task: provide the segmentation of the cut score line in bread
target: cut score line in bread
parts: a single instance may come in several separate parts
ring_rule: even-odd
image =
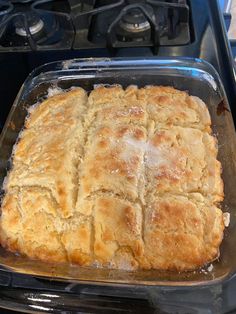
[[[0,224],[0,240],[3,247],[35,259],[51,262],[68,262],[85,266],[132,270],[145,269],[176,270],[180,271],[196,269],[216,259],[219,255],[219,247],[223,237],[225,216],[217,205],[223,200],[223,183],[221,177],[221,166],[217,158],[217,149],[216,140],[211,133],[211,121],[207,107],[200,99],[171,87],[149,86],[142,88],[131,86],[124,89],[120,86],[99,86],[88,95],[81,87],[49,97],[31,111],[13,154],[13,166],[5,182],[5,195],[2,202]]]

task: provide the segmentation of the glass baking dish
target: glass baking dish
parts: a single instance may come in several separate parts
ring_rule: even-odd
[[[226,95],[218,74],[210,64],[198,59],[183,58],[173,59],[156,59],[76,59],[46,64],[34,70],[28,77],[21,88],[13,105],[0,138],[0,187],[10,165],[11,152],[20,131],[23,127],[28,107],[47,97],[48,87],[67,89],[73,86],[80,86],[89,91],[97,84],[120,84],[124,87],[133,84],[140,86],[151,85],[169,85],[181,90],[186,90],[192,95],[200,97],[207,105],[212,119],[213,131],[218,138],[219,148],[218,159],[222,162],[225,197],[222,207],[223,211],[230,212],[231,217],[229,227],[225,229],[224,239],[220,249],[221,253],[220,258],[213,263],[213,268],[210,272],[207,267],[197,271],[177,272],[150,270],[152,271],[125,271],[106,269],[87,268],[66,264],[50,264],[29,259],[25,257],[8,252],[0,247],[0,264],[3,269],[10,270],[24,274],[30,274],[35,276],[80,282],[85,282],[93,284],[148,285],[187,286],[216,283],[232,276],[236,271],[236,195],[235,191],[236,165],[236,140],[234,126]]]

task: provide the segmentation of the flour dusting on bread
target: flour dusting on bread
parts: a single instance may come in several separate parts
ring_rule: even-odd
[[[66,92],[59,88],[49,88],[46,100],[30,109],[28,118],[13,151],[12,168],[4,182],[5,195],[2,199],[0,225],[0,237],[1,245],[12,251],[32,258],[50,262],[67,262],[83,266],[111,268],[128,270],[147,269],[174,270],[181,271],[197,269],[217,259],[224,229],[229,225],[229,213],[222,213],[219,204],[223,199],[223,182],[221,178],[221,166],[217,158],[217,142],[212,133],[210,116],[206,105],[198,98],[171,87],[157,86],[149,86],[142,88],[131,86],[124,89],[119,85],[99,85],[88,94],[83,88],[74,88]],[[206,271],[211,272],[214,267],[211,263]]]

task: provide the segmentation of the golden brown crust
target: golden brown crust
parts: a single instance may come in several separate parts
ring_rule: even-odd
[[[108,87],[101,85],[100,86],[91,91],[89,98],[88,103],[90,107],[99,107],[99,106],[103,107],[108,104],[111,105],[113,104],[118,105],[116,104],[120,102],[123,100],[121,100],[124,94],[124,91],[122,87],[118,85],[113,85],[115,86]]]
[[[80,186],[78,198],[80,200],[90,196],[94,193],[107,191],[134,200],[138,198],[143,199],[143,193],[145,192],[140,190],[144,183],[142,176],[143,168],[143,147],[146,141],[146,131],[144,128],[133,126],[109,126],[111,125],[99,127],[89,134],[86,150],[86,154],[80,168]],[[136,146],[132,146],[132,142],[139,144]]]
[[[50,261],[62,261],[66,260],[66,255],[60,240],[56,224],[57,222],[56,209],[48,191],[41,190],[33,188],[27,188],[23,189],[14,189],[7,193],[4,199],[2,207],[1,228],[1,244],[13,251],[17,251],[27,255],[32,258],[37,258]]]
[[[149,204],[145,213],[144,238],[145,246],[145,252],[140,264],[145,268],[170,269],[184,270],[189,269],[194,269],[218,257],[219,253],[218,249],[222,239],[224,226],[221,210],[209,203],[203,203],[196,201],[193,196],[191,199],[183,196],[166,195],[161,197],[156,197],[150,200]]]
[[[84,133],[81,119],[87,100],[87,96],[84,90],[80,89],[70,91],[68,94],[57,95],[47,100],[35,108],[27,121],[27,128],[23,132],[21,138],[14,151],[13,168],[9,176],[7,188],[11,188],[17,186],[21,187],[26,186],[37,186],[49,189],[61,209],[61,216],[68,217],[72,215],[72,209],[74,205],[76,189],[73,181],[76,175],[79,158],[82,154],[84,141]]]
[[[13,166],[6,180],[5,193],[1,207],[0,234],[1,244],[13,252],[18,252],[33,258],[51,262],[69,262],[84,266],[106,267],[131,270],[140,269],[158,269],[183,270],[194,269],[214,260],[218,256],[224,228],[222,211],[216,206],[223,198],[223,183],[221,177],[221,166],[217,158],[217,140],[211,135],[210,118],[206,105],[198,98],[170,87],[150,86],[139,89],[135,86],[130,86],[124,90],[121,86],[99,86],[91,92],[89,98],[83,89],[77,88],[65,93],[51,97],[32,109],[13,155]]]
[[[197,129],[178,127],[175,126],[167,130],[163,129],[155,130],[150,138],[145,156],[146,166],[147,170],[148,192],[162,194],[166,192],[179,193],[198,192],[203,194],[206,198],[210,198],[214,201],[221,201],[223,197],[222,181],[220,177],[221,168],[219,162],[215,159],[216,153],[215,141],[212,136]]]
[[[205,104],[197,97],[190,96],[185,92],[179,91],[171,87],[155,86],[151,86],[138,90],[138,99],[142,99],[146,104],[147,111],[150,118],[156,126],[164,125],[165,126],[175,125],[179,126],[199,128],[200,130],[210,131],[210,127],[211,123],[210,116],[207,108]]]
[[[94,207],[94,229],[95,233],[94,248],[94,255],[96,260],[103,265],[110,265],[115,266],[117,262],[116,259],[116,254],[122,249],[127,249],[126,263],[130,265],[134,262],[136,257],[143,255],[143,244],[141,236],[142,222],[142,208],[138,205],[133,205],[127,201],[117,199],[114,197],[107,197],[99,197],[95,200]]]

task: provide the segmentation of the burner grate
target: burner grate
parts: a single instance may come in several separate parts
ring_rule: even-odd
[[[153,43],[154,48],[157,49],[160,43],[160,37],[158,24],[155,21],[155,15],[150,12],[151,7],[145,5],[139,4],[130,4],[123,8],[120,13],[117,17],[110,25],[107,31],[107,44],[110,49],[117,45],[118,40],[116,38],[116,34],[121,35],[124,42],[133,42],[136,38],[136,42],[145,42],[149,36]],[[141,18],[141,24],[138,20],[138,18]]]
[[[94,44],[111,49],[125,47],[153,47],[157,54],[158,46],[171,46],[188,45],[191,41],[189,14],[189,7],[186,0],[172,0],[167,1],[149,0],[138,1],[128,0],[115,1],[97,0],[90,10],[79,12],[74,17],[74,23],[77,30],[74,47],[79,49],[79,42],[81,45],[81,38],[83,43],[90,47]]]
[[[63,49],[71,49],[74,39],[74,30],[70,15],[69,7],[66,1],[40,0],[35,1],[29,0],[1,1],[0,2],[0,50],[16,51],[17,50],[40,50]]]

